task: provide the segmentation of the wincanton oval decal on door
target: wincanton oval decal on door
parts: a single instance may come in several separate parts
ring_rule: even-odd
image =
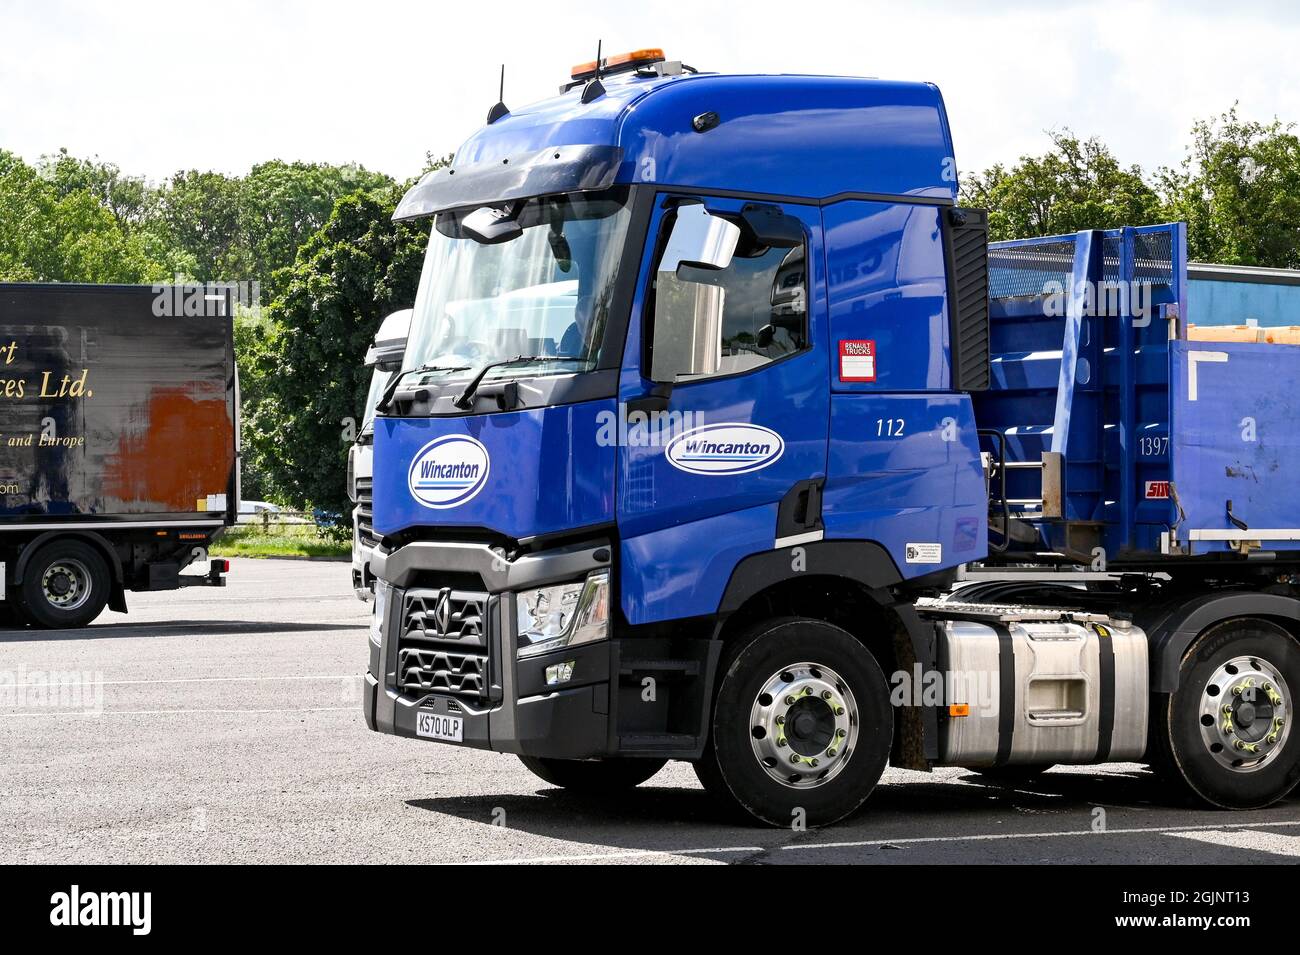
[[[670,464],[682,471],[705,475],[728,475],[746,473],[764,468],[778,460],[784,452],[784,442],[780,435],[769,429],[757,425],[738,423],[720,423],[692,429],[678,436],[670,442],[665,453]]]
[[[412,496],[424,506],[437,509],[455,507],[472,499],[485,485],[490,468],[490,460],[486,448],[476,439],[461,435],[449,435],[434,440],[425,445],[414,458],[408,472],[408,487]]]

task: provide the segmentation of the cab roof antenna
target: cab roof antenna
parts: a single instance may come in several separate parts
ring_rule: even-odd
[[[504,102],[504,62],[501,67],[499,97],[498,101],[490,110],[487,117],[487,124],[491,124],[504,116],[509,115],[510,111]]]
[[[601,42],[599,39],[595,64],[595,72],[593,76],[584,87],[580,99],[581,103],[586,104],[605,94],[605,89],[600,81],[602,65],[601,52]]]

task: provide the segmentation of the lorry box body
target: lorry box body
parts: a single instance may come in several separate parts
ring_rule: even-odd
[[[200,287],[1,284],[0,289],[0,336],[4,359],[0,431],[0,546],[6,550],[7,582],[21,603],[21,579],[31,552],[62,536],[93,542],[108,566],[119,606],[123,589],[177,586],[177,571],[235,518],[238,505],[237,388],[233,349],[232,297],[228,288],[209,293]]]
[[[576,71],[557,97],[513,111],[500,102],[447,168],[427,174],[400,202],[395,218],[428,222],[430,239],[403,364],[377,408],[373,459],[374,603],[363,709],[373,731],[516,754],[549,783],[604,792],[648,779],[668,758],[692,761],[704,786],[730,807],[769,825],[833,823],[861,805],[886,765],[1033,772],[1054,764],[1143,758],[1212,804],[1245,809],[1275,802],[1300,780],[1300,736],[1288,729],[1300,690],[1300,517],[1288,486],[1300,469],[1295,433],[1300,346],[1188,340],[1186,238],[1180,223],[989,244],[987,213],[957,207],[956,167],[942,99],[933,85],[823,77],[702,75],[649,50]]]

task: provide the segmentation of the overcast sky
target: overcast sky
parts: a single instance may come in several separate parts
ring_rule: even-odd
[[[65,145],[76,156],[96,155],[157,180],[182,167],[239,173],[268,158],[360,163],[402,178],[419,171],[426,151],[449,153],[483,120],[496,95],[498,65],[506,63],[506,102],[517,105],[553,94],[573,63],[593,59],[598,38],[607,53],[653,45],[705,71],[823,73],[934,81],[945,94],[961,170],[968,171],[1045,149],[1046,130],[1066,127],[1107,141],[1123,160],[1151,168],[1180,161],[1192,121],[1220,113],[1237,101],[1245,117],[1300,120],[1300,6],[1283,2],[1071,3],[852,2],[715,0],[576,3],[502,0],[462,3],[335,2],[91,3],[0,0],[0,145],[31,160]]]

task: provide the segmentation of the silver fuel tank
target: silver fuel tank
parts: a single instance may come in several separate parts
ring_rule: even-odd
[[[1093,763],[1141,759],[1146,749],[1149,701],[1146,634],[1126,621],[1080,612],[948,603],[919,609],[934,620],[938,637],[939,663],[944,679],[944,704],[940,726],[941,763],[971,767],[1023,764]]]

